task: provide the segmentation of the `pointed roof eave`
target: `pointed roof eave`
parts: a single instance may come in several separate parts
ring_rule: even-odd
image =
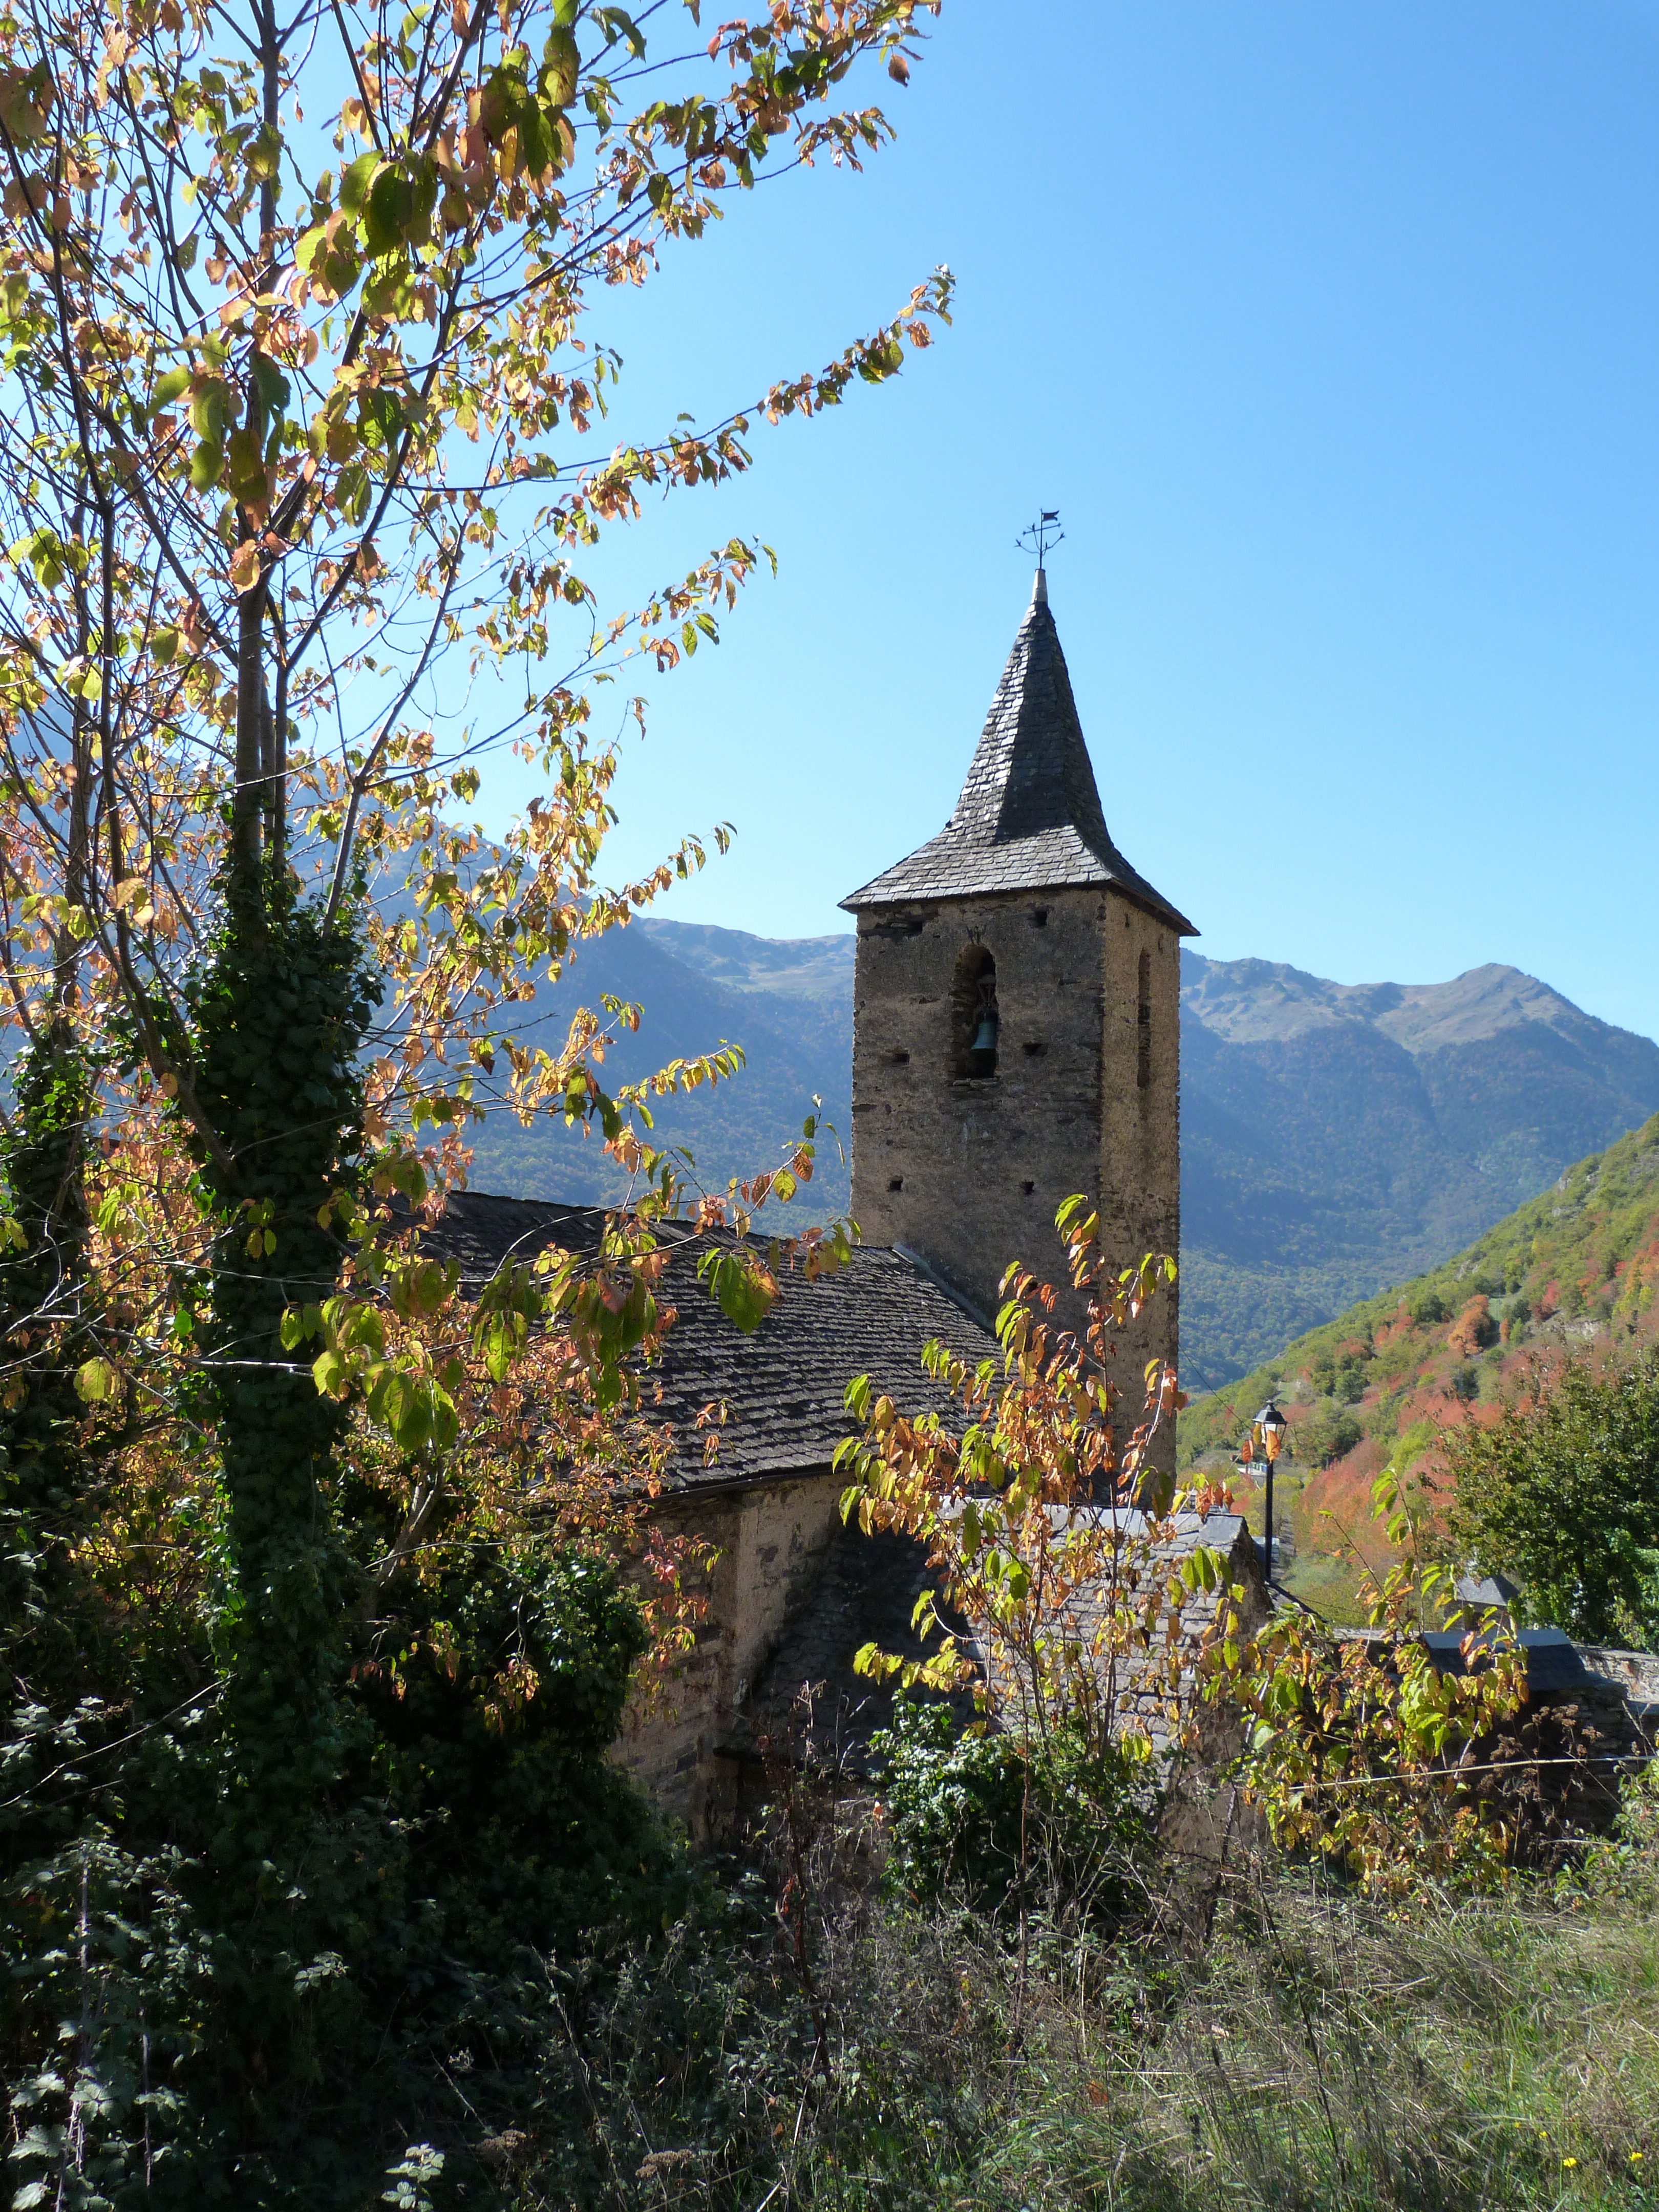
[[[1018,893],[1097,886],[1115,890],[1184,937],[1200,935],[1198,927],[1115,852],[1109,862],[1091,850],[1073,830],[1017,841],[989,854],[967,848],[947,830],[839,902],[842,910],[855,914],[883,906],[927,902],[994,893]]]
[[[1115,889],[1182,935],[1197,935],[1197,929],[1123,859],[1107,829],[1046,589],[1046,577],[1039,568],[1031,603],[1015,640],[951,818],[941,833],[840,902],[847,911],[999,892],[1019,892],[1096,884]]]

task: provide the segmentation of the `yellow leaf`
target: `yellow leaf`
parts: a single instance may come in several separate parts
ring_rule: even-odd
[[[108,1363],[101,1358],[94,1356],[83,1363],[76,1372],[75,1384],[77,1394],[85,1403],[98,1403],[113,1395],[116,1378]]]
[[[240,593],[251,590],[259,579],[259,556],[256,540],[243,541],[235,550],[230,561],[230,577],[234,588]]]

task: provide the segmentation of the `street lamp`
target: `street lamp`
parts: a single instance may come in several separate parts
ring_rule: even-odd
[[[1253,1434],[1259,1439],[1267,1461],[1264,1506],[1265,1571],[1267,1584],[1272,1587],[1273,1555],[1273,1469],[1289,1428],[1286,1418],[1272,1397],[1254,1418]]]

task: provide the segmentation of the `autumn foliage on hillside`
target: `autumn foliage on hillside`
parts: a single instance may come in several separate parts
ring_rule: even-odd
[[[1251,1416],[1267,1396],[1277,1394],[1291,1425],[1280,1476],[1299,1553],[1333,1555],[1342,1550],[1342,1531],[1370,1531],[1371,1484],[1389,1463],[1407,1480],[1442,1474],[1441,1439],[1466,1423],[1492,1424],[1505,1401],[1525,1400],[1572,1357],[1623,1361],[1659,1335],[1659,1115],[1601,1153],[1589,1157],[1443,1267],[1365,1302],[1291,1344],[1279,1358],[1189,1407],[1180,1418],[1182,1468],[1212,1470],[1245,1434]]]

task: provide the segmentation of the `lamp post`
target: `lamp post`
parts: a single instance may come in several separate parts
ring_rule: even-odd
[[[1265,1577],[1270,1589],[1273,1579],[1273,1469],[1288,1429],[1288,1421],[1272,1397],[1254,1418],[1253,1431],[1260,1440],[1267,1462],[1264,1512]]]

